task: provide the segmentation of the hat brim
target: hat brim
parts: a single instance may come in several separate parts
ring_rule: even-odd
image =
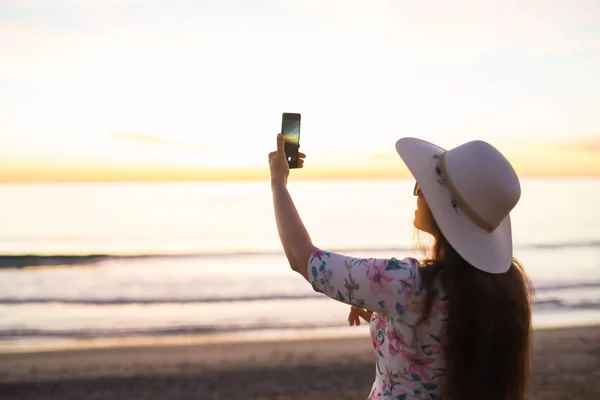
[[[445,152],[443,148],[423,140],[415,138],[402,138],[396,142],[396,150],[418,183],[425,199],[438,226],[444,236],[457,252],[462,257],[471,265],[485,272],[497,274],[507,272],[512,263],[513,248],[510,216],[506,217],[494,231],[490,233],[478,227],[459,211],[453,207],[450,192],[437,180],[438,176],[436,172],[437,159],[432,156]]]

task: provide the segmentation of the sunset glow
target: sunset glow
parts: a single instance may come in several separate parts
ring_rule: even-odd
[[[406,1],[228,1],[210,2],[176,1],[10,0],[0,3],[0,182],[131,181],[267,179],[267,153],[273,149],[283,112],[302,113],[301,150],[308,155],[304,170],[292,172],[297,179],[362,178],[395,178],[408,176],[394,149],[395,140],[404,136],[418,137],[449,148],[469,140],[483,139],[500,148],[523,176],[600,176],[600,3],[581,0],[569,2],[569,13],[559,1],[516,2],[511,5],[462,1],[451,6],[439,2],[438,7]]]

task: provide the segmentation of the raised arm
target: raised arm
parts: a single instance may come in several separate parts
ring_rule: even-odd
[[[274,208],[275,218],[279,235],[284,251],[292,269],[301,274],[308,282],[307,266],[310,256],[317,249],[312,243],[311,239],[302,221],[286,186],[289,173],[289,169],[287,161],[285,157],[283,135],[279,134],[277,137],[277,151],[273,152],[269,154],[269,160],[271,171],[271,184]],[[299,153],[299,168],[302,167],[305,156],[303,153]]]
[[[272,183],[272,187],[275,216],[279,236],[283,246],[284,251],[292,269],[300,274],[308,281],[307,267],[308,261],[311,255],[316,248],[312,243],[311,239],[297,211],[285,184],[277,183]]]
[[[271,174],[271,183],[276,223],[280,239],[291,268],[302,275],[316,290],[336,300],[362,308],[400,317],[404,314],[405,308],[412,302],[415,292],[419,287],[418,261],[408,258],[401,260],[393,259],[361,259],[321,250],[314,246],[308,233],[297,211],[286,186],[289,169],[284,150],[283,135],[277,135],[277,151],[269,153],[269,159]],[[304,154],[300,153],[299,168],[303,165]]]

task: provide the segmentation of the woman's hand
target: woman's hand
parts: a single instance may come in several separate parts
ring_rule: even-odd
[[[273,152],[269,153],[269,159],[271,178],[271,184],[286,184],[289,173],[289,167],[284,148],[284,138],[282,134],[277,134],[277,150]],[[299,152],[298,157],[298,168],[302,168],[306,154]]]
[[[373,311],[368,311],[358,307],[352,306],[348,317],[349,325],[352,326],[356,325],[359,326],[360,324],[360,318],[358,317],[362,317],[366,322],[370,322],[372,315]]]

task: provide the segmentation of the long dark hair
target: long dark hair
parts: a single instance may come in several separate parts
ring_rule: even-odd
[[[533,288],[521,264],[515,258],[508,272],[501,274],[490,274],[474,268],[459,255],[446,239],[434,222],[432,235],[434,239],[431,258],[425,261],[421,270],[421,281],[426,294],[426,300],[421,322],[429,317],[437,292],[433,285],[438,278],[448,300],[448,320],[444,346],[447,365],[444,387],[444,398],[467,400],[477,399],[496,400],[523,400],[527,396],[531,358],[531,308],[533,297]]]

